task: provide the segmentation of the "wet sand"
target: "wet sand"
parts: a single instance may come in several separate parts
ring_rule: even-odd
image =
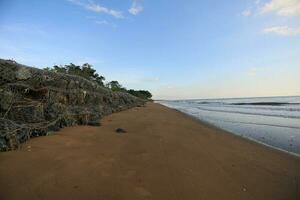
[[[66,128],[50,136],[35,138],[24,144],[20,150],[10,152],[0,153],[0,200],[68,199],[127,200],[143,199],[166,200],[222,200],[226,199],[287,200],[300,200],[300,158],[290,155],[238,137],[199,122],[176,111],[154,103],[148,103],[146,107],[135,108],[105,117],[102,121],[102,126],[98,127],[83,126]],[[115,133],[116,128],[124,128],[128,133]]]

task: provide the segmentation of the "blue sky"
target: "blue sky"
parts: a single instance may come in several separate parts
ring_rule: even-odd
[[[0,0],[0,58],[11,58],[23,64],[40,67],[71,63],[80,64],[87,62],[91,64],[109,80],[119,80],[126,88],[143,89],[149,89],[156,99],[210,98],[227,97],[300,95],[300,0],[232,0],[228,1],[212,0],[171,0],[32,0]]]

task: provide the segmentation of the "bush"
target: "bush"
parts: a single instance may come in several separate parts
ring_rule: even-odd
[[[105,78],[104,76],[100,76],[96,71],[90,64],[86,63],[81,66],[75,65],[72,63],[68,64],[70,65],[58,66],[56,65],[51,68],[47,67],[45,70],[59,73],[63,73],[67,74],[80,76],[89,80],[94,81],[100,85],[100,86],[104,86],[103,80],[104,82]]]
[[[126,88],[125,88],[117,81],[110,81],[112,82],[108,82],[106,85],[106,87],[112,90],[112,91],[123,92],[127,92]]]
[[[136,96],[143,99],[151,99],[152,95],[149,91],[143,90],[135,90],[131,89],[127,91],[129,94]]]

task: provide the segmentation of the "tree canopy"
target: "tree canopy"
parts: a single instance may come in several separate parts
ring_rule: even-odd
[[[131,89],[126,91],[128,92],[128,93],[132,95],[136,96],[143,99],[151,99],[152,95],[149,91],[143,90],[135,90]]]
[[[71,63],[67,65],[56,65],[51,68],[47,67],[45,70],[54,72],[59,73],[63,73],[67,74],[80,76],[84,78],[95,82],[101,86],[106,87],[110,89],[115,92],[126,92],[134,96],[144,99],[148,100],[151,99],[152,95],[149,91],[145,90],[134,90],[132,89],[128,90],[124,87],[117,81],[115,80],[108,82],[104,85],[105,77],[98,74],[94,68],[93,70],[93,66],[87,63],[86,63],[81,66]]]
[[[117,81],[111,81],[107,83],[106,86],[108,88],[112,90],[113,91],[119,91],[124,92],[122,91],[127,91],[126,88],[125,88]]]
[[[105,77],[98,74],[94,68],[93,70],[93,66],[87,63],[86,63],[81,66],[76,65],[72,63],[68,64],[70,65],[63,65],[65,66],[59,65],[61,66],[56,65],[51,68],[45,68],[45,70],[46,70],[59,73],[63,73],[67,74],[80,76],[89,80],[94,81],[100,85],[100,86],[104,86],[104,83]]]

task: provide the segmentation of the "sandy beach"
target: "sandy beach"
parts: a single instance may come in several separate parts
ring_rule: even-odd
[[[113,114],[102,119],[100,127],[81,126],[65,128],[58,132],[49,136],[31,139],[18,150],[0,153],[0,200],[69,199],[132,200],[137,199],[170,200],[227,200],[240,199],[273,200],[300,200],[300,158],[247,140],[206,125],[179,112],[154,103],[149,103],[144,107],[139,107]],[[123,128],[127,133],[115,133],[116,128]]]

